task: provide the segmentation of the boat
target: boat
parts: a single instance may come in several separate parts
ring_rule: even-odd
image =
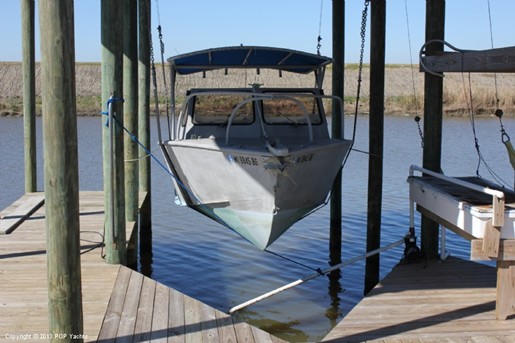
[[[471,241],[476,240],[483,240],[482,253],[492,259],[498,257],[501,240],[515,240],[515,192],[478,176],[470,176],[452,177],[413,165],[410,168],[410,174],[408,178],[410,202],[410,226],[413,227],[415,205],[419,212],[457,234]],[[415,176],[415,172],[423,173],[423,176]]]
[[[333,183],[352,144],[352,140],[330,137],[325,107],[325,102],[335,103],[343,114],[342,100],[338,97],[324,95],[322,87],[326,67],[332,62],[331,58],[290,49],[253,46],[236,46],[210,49],[175,56],[168,59],[171,75],[171,102],[167,138],[159,137],[159,144],[173,178],[177,203],[188,206],[235,231],[259,249],[264,250],[296,222],[326,203]],[[283,73],[314,74],[314,83],[306,87],[268,87],[262,84],[236,85],[229,87],[197,87],[189,89],[183,94],[176,94],[181,77],[218,71],[222,77],[229,72],[241,72],[243,68],[246,72],[259,73],[263,70],[275,70],[281,77]]]

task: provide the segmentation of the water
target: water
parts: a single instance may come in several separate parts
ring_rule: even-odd
[[[152,166],[153,212],[153,254],[150,269],[151,277],[223,311],[228,311],[231,307],[314,272],[308,268],[328,268],[328,244],[329,210],[327,206],[299,222],[270,247],[271,251],[299,263],[290,262],[273,254],[259,251],[232,232],[189,209],[175,205],[169,176],[154,162]],[[364,278],[364,261],[343,268],[339,280],[331,280],[325,275],[238,312],[237,316],[282,338],[293,341],[315,341],[321,339],[362,298]],[[408,185],[406,181],[409,165],[414,164],[421,165],[422,153],[417,127],[412,117],[385,117],[383,209],[382,214],[382,246],[398,240],[407,232],[409,224]],[[352,152],[343,171],[343,218],[342,251],[344,260],[363,254],[365,250],[368,155],[358,152]],[[3,157],[0,166],[0,208],[4,208],[24,193],[23,164],[23,118],[0,118],[0,151]],[[478,160],[470,123],[466,118],[444,119],[442,167],[447,175],[475,175]],[[104,121],[97,117],[80,117],[78,121],[80,190],[102,190],[101,126]],[[501,142],[498,119],[494,117],[476,119],[476,131],[482,153],[490,167],[509,184],[513,184],[513,172],[505,149]],[[401,258],[403,250],[402,245],[381,255],[381,278],[385,276]],[[464,258],[469,257],[469,242],[448,232],[448,248],[453,255]],[[355,149],[368,151],[368,117],[359,117]],[[38,185],[41,190],[43,183],[42,169],[41,118],[37,119],[38,152]],[[507,133],[515,135],[515,119],[505,118],[504,123]],[[493,179],[482,165],[480,173],[484,178]],[[153,150],[162,161],[156,145]],[[351,120],[347,120],[349,132]]]

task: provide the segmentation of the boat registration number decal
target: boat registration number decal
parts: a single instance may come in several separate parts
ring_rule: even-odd
[[[294,159],[294,163],[302,163],[312,161],[314,156],[314,153],[308,153],[310,154],[299,155],[301,156],[296,156]]]
[[[232,155],[228,155],[227,157],[230,162],[235,162],[242,165],[248,165],[257,166],[259,165],[258,160],[256,157],[242,156]]]

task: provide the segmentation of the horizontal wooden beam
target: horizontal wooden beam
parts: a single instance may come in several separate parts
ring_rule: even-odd
[[[482,72],[515,73],[515,47],[506,47],[502,48],[476,51],[442,52],[437,55],[427,55],[421,57],[420,66],[420,71],[424,72],[428,70],[435,73],[452,72]]]
[[[483,250],[483,239],[472,239],[471,242],[471,260],[488,260],[511,261],[515,261],[515,239],[501,239],[499,245],[499,251],[498,258],[490,258]]]

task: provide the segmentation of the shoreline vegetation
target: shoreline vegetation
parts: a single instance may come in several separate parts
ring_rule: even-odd
[[[444,116],[468,116],[471,112],[479,116],[493,116],[497,108],[503,109],[505,116],[515,117],[515,94],[511,91],[515,86],[515,77],[508,74],[478,73],[447,73],[444,78],[443,110]],[[385,71],[385,115],[423,116],[424,73],[419,72],[418,65],[396,64],[388,64]],[[179,76],[177,94],[184,94],[187,88],[204,87],[233,87],[239,83],[244,87],[257,83],[270,87],[312,87],[314,80],[313,75],[302,75],[285,72],[280,78],[277,71],[263,70],[258,74],[254,71],[234,70],[225,75],[224,71],[215,71],[207,73],[205,79],[201,73],[187,76]],[[101,101],[101,66],[99,62],[95,63],[76,62],[76,93],[77,115],[88,116],[97,116],[104,110]],[[21,62],[0,62],[0,116],[19,116],[23,115],[22,84],[23,80]],[[358,69],[358,64],[345,64],[344,97],[345,114],[355,113]],[[363,69],[360,99],[358,110],[359,114],[367,115],[369,107],[369,64],[364,64]],[[167,79],[168,92],[165,92],[162,64],[156,65],[157,83],[161,114],[165,112],[165,94],[169,92],[169,80]],[[36,62],[36,114],[41,116],[40,79],[40,64]],[[331,66],[326,72],[324,87],[325,94],[331,94]],[[153,115],[153,88],[151,84],[151,110]],[[168,67],[164,73],[169,77]]]

